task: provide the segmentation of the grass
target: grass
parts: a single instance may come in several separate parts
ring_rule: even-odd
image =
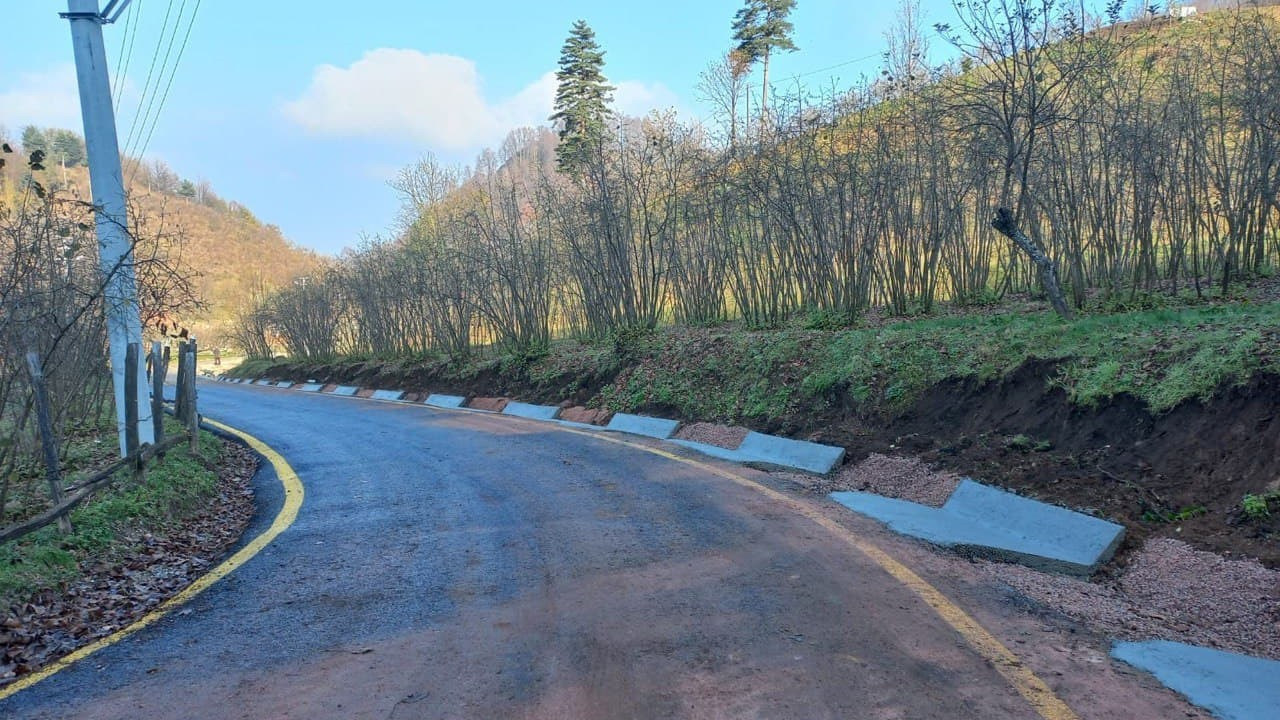
[[[1142,400],[1157,413],[1190,399],[1208,399],[1221,384],[1245,382],[1257,370],[1280,372],[1280,357],[1275,352],[1276,337],[1268,332],[1280,325],[1280,302],[1261,306],[1227,305],[1204,308],[1165,309],[1087,317],[1069,324],[1045,314],[951,317],[898,324],[879,330],[856,330],[836,335],[803,384],[811,394],[842,385],[871,399],[878,392],[881,405],[891,408],[904,406],[926,388],[946,378],[970,376],[985,380],[998,377],[1033,359],[1057,362],[1060,371],[1054,382],[1066,390],[1075,403],[1090,407],[1125,392]]]
[[[230,365],[224,361],[224,366],[219,369],[230,377],[255,379],[261,377],[271,368],[279,364],[284,358],[273,359],[265,358],[246,358],[234,365]],[[212,369],[212,360],[210,359],[206,362],[198,364],[206,369]]]
[[[422,363],[424,382],[477,377],[482,371],[494,373],[508,391],[533,398],[551,388],[580,388],[564,379],[610,378],[591,402],[616,411],[669,410],[684,418],[717,421],[774,420],[792,413],[841,408],[888,413],[900,412],[931,387],[948,378],[996,379],[1033,360],[1045,361],[1057,369],[1049,380],[1080,406],[1097,406],[1120,394],[1131,394],[1159,413],[1188,400],[1205,400],[1225,384],[1244,383],[1257,372],[1280,373],[1280,303],[1237,302],[1090,313],[1069,324],[1048,313],[980,313],[907,320],[882,326],[835,330],[810,327],[812,322],[775,330],[752,330],[738,324],[694,328],[677,326],[596,341],[560,340],[536,357],[493,357],[463,367]],[[279,361],[248,361],[236,373],[258,377]],[[542,401],[559,401],[565,398],[545,396]],[[1028,450],[1040,449],[1030,439]]]
[[[184,443],[148,467],[144,482],[134,485],[124,472],[111,489],[71,511],[73,531],[63,536],[53,524],[21,539],[0,545],[0,611],[39,591],[58,588],[79,577],[83,569],[122,557],[129,549],[132,539],[144,533],[161,534],[180,523],[217,496],[218,476],[205,462],[218,460],[221,452],[221,442],[208,433],[201,433],[201,454],[205,461],[190,455]],[[173,432],[181,431],[174,425]]]

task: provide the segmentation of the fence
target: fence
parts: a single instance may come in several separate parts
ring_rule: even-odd
[[[53,507],[44,513],[0,530],[0,543],[20,538],[56,521],[63,533],[72,531],[69,512],[93,494],[110,485],[121,470],[132,469],[132,482],[143,481],[147,463],[183,442],[188,442],[192,455],[199,452],[198,416],[195,387],[197,346],[195,340],[180,343],[179,348],[174,415],[183,425],[185,433],[169,438],[165,437],[163,418],[164,408],[163,388],[170,361],[170,348],[157,341],[153,343],[149,359],[151,383],[151,407],[154,431],[154,442],[143,442],[139,436],[139,416],[137,378],[142,347],[137,343],[128,345],[125,362],[126,452],[124,457],[75,485],[64,488],[59,458],[58,440],[54,431],[46,383],[40,358],[36,352],[28,353],[26,359],[32,387],[46,477]]]

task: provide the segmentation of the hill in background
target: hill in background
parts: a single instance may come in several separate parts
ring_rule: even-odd
[[[218,196],[207,181],[185,179],[161,161],[145,163],[133,158],[125,158],[124,170],[133,211],[145,234],[162,233],[173,238],[179,262],[192,272],[195,293],[205,307],[185,317],[170,318],[206,341],[221,344],[234,318],[253,298],[290,284],[296,279],[322,271],[327,259],[286,239],[277,226],[261,221],[245,206]],[[46,153],[45,170],[35,171],[35,179],[51,190],[63,189],[75,197],[90,198],[88,171],[82,138],[71,130],[30,128],[0,138],[14,149],[0,175],[0,204],[12,205],[23,191],[29,152],[38,148]]]

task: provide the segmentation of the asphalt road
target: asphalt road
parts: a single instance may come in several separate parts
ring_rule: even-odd
[[[998,672],[915,594],[831,532],[751,488],[688,464],[534,422],[253,387],[202,384],[202,412],[259,437],[287,458],[307,488],[297,522],[257,556],[169,618],[0,703],[0,717],[41,718],[969,718],[1033,718],[1039,716]],[[269,467],[257,478],[262,509],[250,536],[271,520],[282,497]]]

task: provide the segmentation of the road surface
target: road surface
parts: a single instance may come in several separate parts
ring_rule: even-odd
[[[255,435],[287,458],[307,488],[296,523],[244,566],[162,621],[0,703],[0,717],[43,718],[965,718],[1034,718],[1042,716],[992,664],[917,594],[830,529],[750,486],[694,465],[536,422],[248,386],[202,383],[202,413]],[[1030,664],[1079,717],[1182,717],[1186,708],[1168,694],[1074,646],[1049,657],[1045,643],[1063,643],[1064,633],[997,592],[963,584],[944,589],[1013,649],[1035,655]],[[815,511],[919,566],[931,553],[893,538],[825,502],[796,497]],[[271,522],[282,496],[269,466],[256,481],[262,508],[249,537]]]

